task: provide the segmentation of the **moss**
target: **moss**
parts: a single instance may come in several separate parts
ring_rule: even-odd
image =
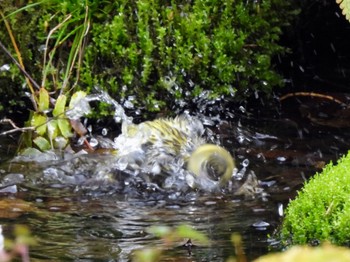
[[[286,215],[283,224],[281,234],[283,239],[290,241],[294,244],[304,244],[317,240],[322,241],[326,240],[336,244],[349,245],[350,223],[350,152],[348,155],[339,160],[337,165],[328,164],[321,173],[317,173],[303,188],[295,199],[289,203],[286,211]]]
[[[45,88],[55,90],[60,89],[70,55],[70,48],[74,44],[76,33],[84,22],[85,12],[89,12],[88,19],[89,30],[84,40],[84,54],[80,74],[74,73],[70,75],[70,89],[77,80],[79,89],[90,90],[96,85],[108,90],[111,95],[122,102],[130,96],[135,96],[134,106],[145,111],[174,110],[174,100],[191,101],[204,91],[209,92],[211,98],[222,97],[233,98],[237,100],[244,99],[256,91],[269,93],[273,87],[281,85],[281,77],[274,71],[271,61],[272,57],[285,51],[278,43],[282,28],[290,21],[293,12],[289,1],[277,0],[251,1],[233,0],[161,1],[157,0],[113,1],[45,1],[28,4],[31,8],[26,8],[24,1],[5,0],[4,12],[8,17],[14,34],[20,45],[20,49],[28,70],[37,81],[41,81],[43,69],[43,54],[39,47],[44,45],[49,32],[71,14],[70,19],[50,36],[49,49],[56,52],[52,61],[49,75],[51,81],[46,81]],[[14,80],[17,85],[21,85],[23,78],[19,73],[7,72],[6,79],[10,82]],[[0,39],[9,39],[6,30],[0,30]],[[167,78],[174,78],[174,86],[164,85]],[[55,41],[60,37],[65,40],[56,45]],[[12,13],[22,7],[22,11]],[[5,61],[0,57],[1,65]]]

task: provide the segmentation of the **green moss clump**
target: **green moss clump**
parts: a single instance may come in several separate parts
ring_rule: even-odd
[[[269,94],[273,88],[282,84],[282,78],[274,69],[271,61],[273,57],[287,50],[278,43],[283,27],[290,22],[295,13],[295,5],[283,0],[246,1],[240,0],[217,0],[175,1],[141,0],[100,1],[46,0],[30,3],[23,1],[4,0],[3,12],[11,26],[25,64],[26,69],[36,81],[46,80],[44,87],[50,91],[81,89],[89,92],[96,84],[105,89],[118,101],[122,103],[132,100],[133,107],[144,112],[166,110],[170,111],[198,98],[200,94],[207,94],[206,99],[225,98],[239,102],[245,99],[257,91]],[[11,64],[11,70],[0,72],[2,78],[0,94],[10,94],[6,101],[18,101],[17,97],[25,97],[23,89],[18,87],[25,81],[15,66]],[[0,38],[15,56],[7,31],[2,20],[0,26]],[[80,48],[79,63],[69,67],[69,63],[75,55],[70,50],[79,43],[79,34],[83,35]],[[49,65],[43,65],[44,47],[49,34],[47,62],[52,58]],[[0,65],[10,62],[8,58],[0,56]],[[73,70],[66,82],[67,68]],[[100,108],[102,114],[106,108]]]
[[[113,14],[102,22],[93,24],[91,32],[92,40],[85,53],[85,63],[92,66],[80,79],[106,87],[109,79],[113,78],[113,86],[109,87],[110,93],[122,101],[130,96],[136,96],[135,106],[150,111],[157,111],[167,107],[177,106],[176,101],[191,101],[205,90],[209,99],[221,96],[229,98],[233,97],[238,101],[246,98],[256,91],[269,93],[273,87],[281,85],[281,78],[273,69],[271,62],[272,57],[285,51],[278,43],[282,27],[292,18],[291,4],[286,1],[275,0],[259,1],[209,1],[205,0],[187,1],[165,1],[150,0],[124,1],[115,4]],[[94,72],[93,76],[89,73],[90,69]]]
[[[302,244],[309,243],[315,240],[322,241],[329,241],[335,244],[346,245],[350,245],[350,151],[348,155],[339,160],[337,165],[328,164],[321,173],[316,174],[313,178],[308,181],[295,199],[288,204],[285,219],[282,226],[281,235],[284,240],[291,241],[292,244]]]

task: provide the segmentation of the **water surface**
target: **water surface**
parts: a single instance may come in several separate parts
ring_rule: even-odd
[[[161,247],[165,244],[147,231],[150,226],[158,225],[174,227],[182,224],[186,224],[207,235],[212,242],[208,245],[196,244],[189,261],[223,261],[234,252],[230,238],[231,234],[237,232],[242,235],[245,253],[250,261],[279,245],[278,241],[268,237],[279,227],[283,209],[308,177],[318,171],[329,161],[338,159],[348,148],[348,134],[343,130],[318,126],[305,122],[288,119],[284,116],[267,118],[250,116],[240,118],[240,121],[226,122],[210,129],[220,137],[221,144],[234,154],[240,171],[254,172],[260,181],[264,192],[253,197],[236,196],[229,192],[222,193],[188,192],[182,194],[159,192],[153,188],[142,188],[126,191],[117,184],[112,186],[97,183],[86,187],[77,186],[77,177],[69,183],[59,183],[56,179],[49,180],[47,174],[52,175],[52,169],[59,167],[66,172],[76,173],[85,164],[84,170],[94,169],[105,163],[106,156],[97,153],[84,160],[50,161],[44,163],[22,162],[12,162],[8,160],[7,147],[12,144],[4,141],[1,146],[1,188],[0,199],[1,203],[0,223],[3,227],[5,237],[10,235],[15,224],[26,224],[40,244],[30,248],[31,261],[129,261],[134,250],[149,247]],[[188,240],[184,239],[167,247],[162,261],[177,261],[189,259],[188,251],[181,246]]]

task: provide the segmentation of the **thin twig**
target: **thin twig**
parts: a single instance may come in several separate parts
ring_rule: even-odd
[[[40,87],[36,82],[26,71],[19,63],[11,54],[7,48],[3,45],[1,41],[0,42],[0,46],[3,50],[11,59],[14,63],[20,70],[25,76],[27,78],[28,78],[31,83],[32,83],[39,91]]]
[[[25,78],[31,92],[32,97],[35,102],[33,105],[34,109],[37,110],[37,106],[38,102],[36,96],[35,97],[35,92],[32,83],[39,91],[40,87],[26,71],[25,68],[20,52],[13,34],[10,26],[6,18],[1,10],[0,9],[0,14],[3,19],[6,28],[10,37],[11,41],[16,53],[18,58],[18,63],[16,60],[11,54],[5,47],[3,44],[1,46],[5,53],[10,56],[20,70],[25,76],[27,78]]]
[[[5,118],[0,120],[0,124],[6,123],[10,124],[13,128],[13,129],[0,133],[0,136],[7,135],[11,133],[18,132],[23,132],[28,131],[35,130],[35,127],[24,127],[20,128],[10,119]]]
[[[315,97],[324,99],[332,101],[338,104],[342,105],[346,104],[344,102],[330,95],[320,94],[322,93],[308,92],[292,92],[294,93],[289,93],[284,95],[279,98],[280,101],[282,101],[290,97],[302,96],[311,97]]]

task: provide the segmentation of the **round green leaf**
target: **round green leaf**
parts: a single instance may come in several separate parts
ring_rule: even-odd
[[[61,116],[63,115],[65,111],[65,107],[67,98],[65,95],[61,95],[57,98],[53,112],[53,116],[56,117]]]
[[[31,122],[31,126],[36,128],[36,132],[41,136],[45,134],[47,129],[46,130],[47,125],[47,121],[48,119],[46,115],[43,115],[39,113],[35,112],[33,115],[30,124]]]
[[[44,88],[41,88],[39,92],[39,102],[38,107],[39,111],[43,112],[49,109],[49,95],[48,91]]]
[[[42,151],[46,151],[50,149],[51,147],[49,141],[47,140],[43,137],[39,136],[40,137],[36,137],[33,141],[38,148]]]
[[[58,121],[58,126],[61,133],[63,137],[68,138],[73,136],[72,129],[72,127],[68,119],[64,118],[60,118],[56,121]]]
[[[59,132],[58,124],[58,120],[51,120],[47,123],[47,127],[48,135],[49,139],[52,140],[56,138],[58,136]]]
[[[74,93],[71,98],[69,105],[69,109],[75,108],[74,107],[81,99],[86,97],[86,92],[82,91],[78,91]]]

